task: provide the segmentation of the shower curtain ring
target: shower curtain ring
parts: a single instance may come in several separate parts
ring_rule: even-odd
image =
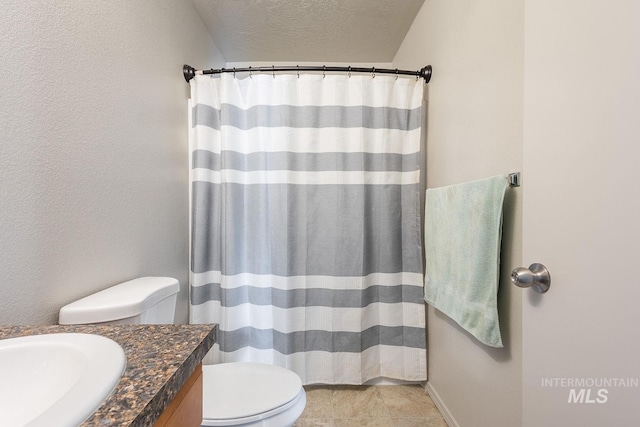
[[[327,66],[323,65],[323,78],[327,77],[326,76],[326,67]]]
[[[299,80],[300,77],[300,69],[298,64],[297,66],[297,76]]]
[[[375,67],[372,67],[372,78],[375,78]]]
[[[351,66],[348,66],[348,76],[350,79],[351,75]]]
[[[272,65],[272,75],[275,80],[275,67],[276,66]]]
[[[236,67],[233,67],[233,76],[235,80],[236,77]]]
[[[396,67],[395,71],[396,77],[395,75],[395,80],[399,79],[398,78],[398,70]]]
[[[249,75],[252,80],[252,68],[253,67],[249,66]]]

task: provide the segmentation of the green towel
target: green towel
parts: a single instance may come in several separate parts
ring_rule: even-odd
[[[456,185],[427,190],[425,212],[425,252],[426,258],[425,301],[444,313],[484,344],[494,347],[503,347],[500,333],[497,307],[502,219],[502,207],[507,184],[504,175]]]

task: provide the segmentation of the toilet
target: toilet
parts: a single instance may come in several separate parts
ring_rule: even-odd
[[[243,363],[224,363],[213,365],[203,365],[203,417],[202,426],[279,427],[291,427],[302,413],[306,404],[306,395],[298,375],[286,369],[271,365],[241,362]],[[177,296],[180,286],[176,279],[165,277],[142,277],[122,283],[86,297],[61,308],[59,314],[59,324],[172,324],[174,320]]]

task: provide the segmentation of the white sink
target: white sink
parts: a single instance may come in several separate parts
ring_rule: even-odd
[[[0,340],[0,426],[27,426],[31,427],[44,426],[53,427],[78,426],[96,410],[116,386],[126,366],[126,358],[123,350],[116,342],[101,336],[75,333],[36,335]]]

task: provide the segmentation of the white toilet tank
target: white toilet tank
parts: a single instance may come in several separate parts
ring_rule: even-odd
[[[59,314],[59,324],[172,324],[174,320],[177,296],[180,288],[178,280],[170,277],[142,277],[119,284],[96,293],[69,304],[61,308]]]

